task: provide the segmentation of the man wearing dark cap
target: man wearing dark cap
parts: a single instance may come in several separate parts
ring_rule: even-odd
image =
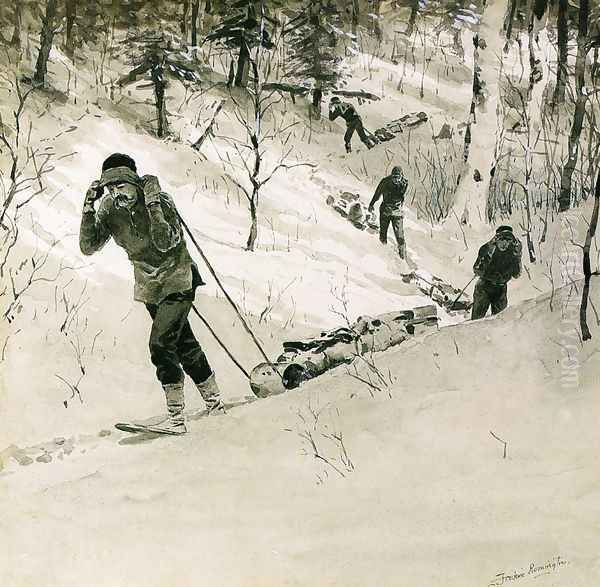
[[[496,314],[507,308],[507,284],[509,280],[520,276],[522,265],[521,261],[522,251],[522,246],[519,240],[514,236],[512,227],[504,225],[497,228],[495,236],[481,247],[476,261],[473,268],[475,273],[479,278],[475,287],[471,319],[475,320],[484,317],[491,305],[491,313]]]
[[[152,176],[139,177],[134,160],[127,155],[115,153],[103,162],[101,179],[92,183],[86,194],[80,230],[80,248],[83,254],[90,255],[100,250],[111,237],[125,250],[134,267],[134,299],[144,303],[153,321],[149,343],[151,359],[166,396],[168,417],[164,423],[152,428],[166,433],[181,434],[186,432],[184,417],[184,371],[191,377],[203,397],[209,412],[222,411],[223,407],[214,374],[203,351],[193,333],[187,318],[195,296],[195,288],[204,283],[186,247],[178,214],[171,197],[160,190],[158,180]],[[95,210],[95,202],[102,197],[105,188],[108,192]]]
[[[357,132],[361,141],[370,149],[373,147],[376,141],[368,136],[363,126],[362,120],[353,105],[341,101],[339,97],[334,97],[330,100],[329,111],[329,120],[333,121],[341,116],[345,120],[347,129],[344,138],[345,146],[347,154],[351,152],[351,140],[354,132]]]
[[[400,166],[395,166],[389,176],[385,177],[380,181],[372,199],[369,205],[369,211],[373,211],[375,204],[380,197],[383,197],[380,207],[379,219],[380,231],[380,240],[382,244],[387,244],[387,233],[391,222],[398,247],[399,257],[405,260],[406,252],[403,225],[403,206],[408,183]]]

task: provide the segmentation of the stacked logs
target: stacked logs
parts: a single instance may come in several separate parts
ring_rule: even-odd
[[[318,337],[302,341],[290,341],[283,344],[283,353],[272,363],[261,363],[251,371],[250,385],[255,395],[261,398],[280,394],[297,387],[304,381],[314,378],[339,365],[351,362],[358,356],[366,353],[384,351],[427,329],[437,328],[438,321],[436,305],[426,305],[407,310],[382,314],[375,317],[362,316],[350,327],[339,328],[323,333]]]

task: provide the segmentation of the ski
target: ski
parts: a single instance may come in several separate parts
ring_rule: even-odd
[[[184,432],[179,432],[173,431],[157,426],[137,424],[123,422],[115,423],[115,428],[121,431],[132,433],[151,433],[165,435],[180,435]]]
[[[168,435],[181,435],[181,432],[174,431],[161,427],[159,423],[154,424],[150,423],[145,424],[141,423],[123,422],[119,422],[114,425],[117,430],[132,433],[148,433]],[[252,403],[259,398],[248,396],[245,399],[224,404],[225,414],[231,409],[240,406]],[[204,409],[186,416],[186,422],[190,422],[210,416],[210,413]],[[155,422],[159,418],[154,418]],[[213,417],[220,415],[216,414]]]

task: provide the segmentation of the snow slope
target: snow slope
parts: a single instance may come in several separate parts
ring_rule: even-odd
[[[285,395],[240,406],[222,418],[191,419],[189,436],[149,440],[112,431],[114,421],[155,416],[165,408],[147,353],[148,318],[142,305],[132,302],[132,274],[125,255],[112,244],[90,259],[78,253],[77,234],[83,195],[107,155],[116,150],[133,154],[141,172],[157,174],[271,356],[277,356],[283,342],[343,323],[344,303],[349,319],[429,302],[413,287],[402,282],[393,246],[384,249],[373,235],[358,231],[324,204],[331,191],[356,190],[367,202],[380,178],[411,149],[428,143],[446,120],[456,125],[467,117],[470,77],[465,66],[458,69],[459,80],[424,77],[425,100],[431,123],[380,149],[342,155],[342,125],[316,121],[309,144],[305,102],[283,104],[281,114],[300,122],[293,157],[318,164],[279,175],[264,190],[259,211],[260,245],[254,254],[242,250],[249,224],[245,202],[222,179],[226,143],[217,139],[198,156],[186,143],[199,135],[193,119],[209,120],[211,105],[224,96],[216,89],[180,110],[184,93],[174,85],[169,91],[173,128],[180,141],[159,141],[143,130],[152,110],[124,94],[110,101],[106,87],[97,92],[91,70],[53,51],[51,83],[66,95],[47,112],[46,95],[34,94],[35,137],[53,145],[59,159],[47,179],[49,198],[34,200],[38,237],[30,233],[16,252],[24,256],[56,238],[48,269],[51,274],[61,261],[76,268],[56,284],[33,287],[12,329],[1,374],[0,485],[1,530],[0,577],[5,585],[90,585],[445,585],[490,585],[500,573],[524,573],[520,585],[598,585],[597,469],[597,341],[593,309],[588,314],[595,338],[581,345],[573,320],[580,293],[562,288],[553,295],[542,293],[579,276],[579,251],[562,250],[587,227],[581,218],[568,235],[555,222],[536,265],[527,263],[523,278],[509,285],[510,308],[498,318],[449,326],[373,358],[381,377],[360,360],[349,370],[340,368]],[[492,226],[460,227],[454,217],[432,228],[409,207],[405,226],[411,261],[461,287],[470,279],[478,246],[492,235]],[[422,110],[420,71],[408,69],[397,92],[397,67],[365,54],[355,62],[356,86],[383,93],[383,101],[361,106],[361,113],[372,128],[407,111]],[[200,269],[208,284],[198,295],[198,307],[248,370],[261,360],[205,269]],[[192,319],[229,402],[245,402],[250,388],[205,330]],[[218,133],[225,135],[240,132],[227,106],[219,118]],[[527,572],[531,563],[542,565],[559,557],[568,563],[545,575]],[[80,381],[81,402],[64,384],[81,378],[78,349],[85,371]],[[191,385],[185,392],[189,412],[199,409],[201,402]],[[60,328],[76,300],[86,301],[66,330]],[[549,272],[547,262],[565,265],[570,275]],[[39,443],[28,466],[24,447]],[[116,74],[122,64],[107,62],[107,75]],[[599,281],[593,279],[592,298],[597,308]],[[274,163],[280,145],[275,144],[265,163]],[[372,380],[379,390],[359,382],[356,377]],[[315,440],[320,457],[316,459],[309,439]]]
[[[117,95],[109,101],[107,87],[97,87],[92,72],[82,63],[76,67],[57,49],[53,49],[50,80],[58,92],[32,94],[29,104],[35,124],[33,137],[55,152],[54,171],[46,177],[48,195],[31,202],[37,236],[25,231],[13,257],[22,259],[56,239],[46,271],[51,277],[62,263],[78,270],[65,272],[55,284],[41,284],[30,288],[6,349],[0,405],[6,423],[0,432],[0,445],[38,441],[110,425],[118,415],[146,417],[162,409],[162,397],[153,376],[145,341],[149,325],[144,308],[132,302],[132,272],[124,253],[111,243],[93,257],[82,257],[77,242],[82,199],[91,181],[97,178],[102,160],[116,150],[134,155],[141,173],[154,173],[172,196],[230,293],[258,331],[269,353],[278,354],[284,337],[295,337],[345,323],[340,311],[353,320],[360,315],[402,309],[430,302],[413,286],[402,283],[399,273],[407,268],[399,264],[393,244],[384,249],[374,235],[358,231],[325,204],[326,195],[343,190],[359,191],[367,202],[378,182],[394,163],[394,153],[407,148],[399,141],[387,144],[385,159],[380,149],[341,157],[343,128],[326,120],[316,123],[311,144],[306,141],[306,104],[283,104],[280,114],[301,123],[295,140],[295,160],[315,163],[316,168],[303,167],[278,174],[263,190],[259,212],[260,233],[258,250],[251,254],[243,250],[250,224],[246,202],[225,183],[221,159],[230,147],[219,138],[204,148],[202,158],[187,145],[200,133],[192,122],[198,112],[195,105],[178,112],[184,92],[175,83],[169,91],[173,130],[182,141],[160,141],[143,130],[143,120],[152,116],[152,110],[134,101],[142,96]],[[410,207],[405,222],[409,255],[416,264],[461,286],[469,280],[476,250],[465,251],[459,228],[426,228]],[[201,261],[200,269],[208,284],[198,295],[198,305],[248,370],[262,359],[250,345]],[[238,374],[200,325],[196,325],[210,358],[218,369],[226,397],[240,398]],[[417,106],[397,93],[364,108],[364,119],[385,120]],[[218,119],[218,135],[237,136],[241,131],[228,105]],[[211,104],[222,96],[218,88],[201,98],[202,120],[210,119]],[[78,320],[71,320],[71,331],[60,331],[71,303],[83,302]],[[410,133],[413,145],[430,140],[431,128],[425,126]],[[78,386],[82,402],[64,382],[77,383],[81,374],[76,349],[80,349],[85,373]],[[265,166],[274,165],[281,146],[276,142],[265,156]],[[107,62],[107,76],[119,73],[122,63]],[[266,308],[271,308],[261,325],[257,318]]]
[[[341,368],[286,394],[233,409],[227,416],[191,421],[189,435],[180,438],[138,439],[118,434],[74,444],[73,452],[49,464],[11,465],[0,478],[5,489],[0,520],[3,535],[10,536],[0,555],[5,585],[30,585],[43,575],[46,585],[212,585],[426,585],[450,587],[493,584],[500,574],[524,574],[517,584],[589,587],[600,581],[599,536],[595,513],[600,506],[597,472],[600,437],[597,425],[597,337],[583,345],[572,342],[578,295],[565,288],[550,296],[530,300],[494,318],[447,327],[374,357],[375,365],[394,382],[372,394]],[[576,365],[578,385],[570,388],[563,378],[567,365]],[[325,436],[341,436],[352,466],[344,465],[337,444]],[[310,431],[321,455],[341,471],[314,456],[305,438]],[[598,304],[600,283],[594,277],[591,298]],[[572,344],[569,360],[565,363],[565,348]],[[503,445],[491,432],[508,444],[505,459]]]

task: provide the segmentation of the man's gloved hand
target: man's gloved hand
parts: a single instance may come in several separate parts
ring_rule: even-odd
[[[368,211],[371,213],[375,212],[374,211],[374,206],[372,203],[370,206],[369,204]]]
[[[95,212],[94,204],[97,200],[101,198],[103,194],[104,188],[99,186],[101,181],[97,180],[92,182],[86,193],[84,204],[84,212]]]
[[[146,175],[142,177],[143,190],[144,194],[144,200],[146,207],[157,205],[159,205],[161,201],[160,198],[161,188],[157,177],[150,175]]]

